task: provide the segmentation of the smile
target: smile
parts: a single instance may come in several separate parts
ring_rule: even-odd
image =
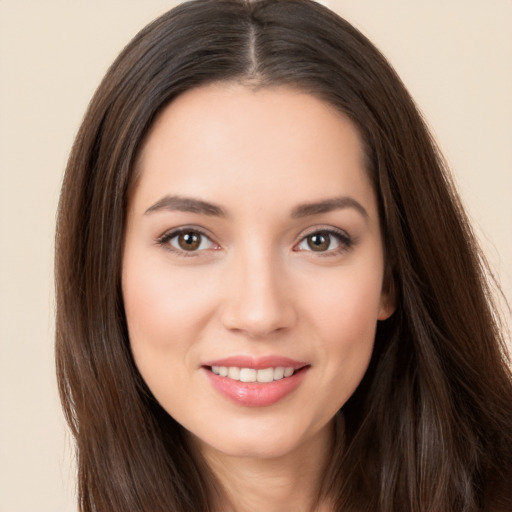
[[[226,398],[240,406],[251,407],[266,407],[274,404],[293,394],[305,378],[311,368],[310,364],[285,357],[271,356],[257,358],[244,356],[236,356],[203,363],[202,369],[213,388]]]
[[[246,383],[251,383],[255,382],[262,383],[268,383],[290,377],[294,374],[295,370],[293,367],[285,367],[279,366],[274,368],[272,367],[262,369],[246,368],[242,368],[235,366],[212,366],[211,370],[214,374],[234,380]]]

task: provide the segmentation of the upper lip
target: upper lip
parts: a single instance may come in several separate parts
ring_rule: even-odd
[[[243,368],[262,369],[280,367],[290,367],[296,370],[309,365],[304,362],[281,356],[267,355],[269,356],[256,357],[244,355],[237,355],[220,359],[212,360],[205,362],[201,365],[209,367],[213,366],[236,367]]]

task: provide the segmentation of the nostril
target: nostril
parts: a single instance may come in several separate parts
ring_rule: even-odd
[[[273,305],[269,304],[262,306],[251,305],[248,303],[245,304],[240,301],[225,309],[222,316],[222,323],[225,328],[235,333],[241,333],[253,338],[267,337],[288,330],[296,322],[296,316],[291,306],[285,303]]]

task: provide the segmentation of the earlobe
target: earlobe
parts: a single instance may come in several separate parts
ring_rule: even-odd
[[[389,301],[384,301],[381,305],[377,319],[380,321],[382,321],[386,320],[394,313],[395,309],[395,305],[388,302]]]
[[[378,316],[377,319],[381,321],[387,320],[394,312],[396,308],[396,289],[393,277],[385,280],[382,292]]]

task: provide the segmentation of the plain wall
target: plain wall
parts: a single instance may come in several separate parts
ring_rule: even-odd
[[[60,184],[70,146],[89,100],[106,69],[128,40],[145,24],[175,4],[169,0],[0,0],[0,415],[0,512],[70,512],[75,510],[71,444],[60,409],[54,375],[53,352],[54,319],[52,278],[54,222]],[[361,29],[386,55],[402,77],[423,112],[447,158],[493,269],[501,280],[506,295],[512,299],[512,2],[508,0],[434,0],[426,3],[401,0],[327,0],[327,4]]]

